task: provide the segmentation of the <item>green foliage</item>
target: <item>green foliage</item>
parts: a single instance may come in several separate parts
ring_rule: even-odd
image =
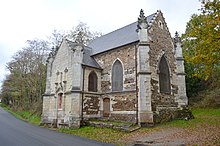
[[[187,93],[189,98],[190,103],[197,107],[219,107],[218,97],[219,99],[220,77],[220,26],[220,0],[202,0],[201,3],[202,5],[200,11],[202,12],[199,14],[193,14],[190,20],[187,24],[185,34],[182,35],[183,45],[183,52],[185,60],[186,80]]]
[[[213,72],[218,72],[220,68],[220,23],[219,25],[220,19],[220,1],[218,0],[203,0],[202,3],[202,7],[201,9],[202,13],[198,15],[194,14],[191,18],[187,25],[186,31],[184,35],[183,34],[184,44],[187,49],[187,53],[185,57],[187,61],[193,63],[195,66],[195,72],[194,76],[196,76],[202,78],[206,80],[210,77]]]
[[[22,117],[22,119],[23,119],[28,122],[32,123],[36,125],[39,125],[41,120],[40,116],[36,114],[31,113],[27,111],[21,111],[16,113],[18,114],[18,115]]]
[[[24,121],[29,122],[36,125],[39,125],[41,121],[41,119],[39,115],[32,113],[28,111],[14,111],[8,106],[2,103],[0,103],[0,106],[13,115],[19,119],[23,120]]]
[[[186,61],[185,64],[186,80],[186,88],[187,96],[191,99],[189,100],[194,99],[191,97],[194,97],[198,95],[199,91],[201,91],[206,88],[205,81],[203,79],[193,75],[196,73],[195,68],[195,66],[191,63]]]

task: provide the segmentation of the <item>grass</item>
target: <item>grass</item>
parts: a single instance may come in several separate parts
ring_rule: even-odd
[[[182,120],[176,120],[168,122],[158,125],[159,127],[168,126],[180,128],[195,128],[202,124],[207,123],[214,125],[218,125],[219,124],[220,116],[220,109],[207,108],[203,109],[201,108],[197,108],[192,110],[193,114],[195,117],[195,119],[189,120],[188,121]]]
[[[126,145],[128,141],[128,139],[134,139],[138,137],[140,135],[152,132],[157,131],[164,128],[174,128],[172,127],[187,129],[185,130],[194,132],[194,130],[199,129],[204,126],[214,126],[219,127],[220,119],[220,109],[212,109],[208,108],[204,109],[198,108],[192,110],[193,114],[195,117],[195,119],[189,120],[188,121],[182,120],[177,120],[164,123],[154,126],[156,127],[150,128],[142,128],[136,131],[131,133],[125,132],[120,131],[107,128],[100,128],[90,127],[88,126],[73,130],[69,129],[59,129],[60,132],[62,132],[92,139],[99,141],[115,144],[113,145]],[[220,140],[218,139],[212,143],[210,144],[215,144],[215,143],[219,144]]]
[[[109,143],[120,145],[121,139],[124,137],[129,134],[129,133],[116,130],[108,128],[99,128],[88,126],[84,126],[86,127],[82,127],[79,129],[59,129],[59,133],[60,132],[71,134],[82,137],[87,137],[85,138],[93,139],[95,140],[104,142]]]
[[[16,111],[16,112],[11,109],[9,109],[11,108],[7,106],[1,103],[0,102],[0,106],[13,115],[19,119],[23,120],[24,121],[29,122],[33,124],[38,125],[40,124],[41,120],[40,116],[37,115],[29,112],[30,111]]]
[[[164,128],[173,128],[173,127],[177,128],[184,129],[190,133],[188,134],[191,134],[197,136],[202,134],[200,133],[206,134],[206,135],[210,133],[214,137],[218,137],[216,138],[211,140],[211,144],[209,139],[208,141],[207,139],[207,145],[220,145],[219,133],[218,132],[220,128],[219,124],[220,122],[220,108],[216,109],[212,108],[206,108],[204,109],[200,108],[196,108],[192,110],[193,114],[196,118],[188,121],[182,120],[177,120],[164,123],[154,126],[156,127],[150,128],[142,128],[138,130],[131,133],[116,130],[107,128],[100,128],[88,126],[81,127],[80,129],[58,129],[59,133],[60,132],[71,134],[78,136],[87,138],[103,142],[110,143],[116,145],[126,145],[131,139],[131,141],[138,138],[139,136],[149,134],[149,133],[157,131]],[[21,112],[13,112],[6,106],[2,104],[0,104],[3,108],[11,113],[17,117],[26,121],[39,125],[40,121],[40,117],[25,111]],[[202,129],[206,130],[206,132],[205,133],[200,131]],[[214,128],[215,129],[210,129],[210,128]],[[119,124],[121,123],[117,123],[115,124]],[[197,145],[196,142],[195,145]],[[111,122],[113,121],[108,121]]]

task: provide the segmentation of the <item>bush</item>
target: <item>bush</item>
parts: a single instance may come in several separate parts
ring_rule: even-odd
[[[202,92],[197,96],[202,100],[194,104],[195,107],[199,107],[204,108],[209,107],[216,108],[220,108],[220,88],[214,88],[216,89],[207,90]]]

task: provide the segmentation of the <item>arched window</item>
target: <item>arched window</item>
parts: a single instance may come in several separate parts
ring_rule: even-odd
[[[88,91],[97,92],[97,76],[95,72],[93,71],[89,74],[88,87]]]
[[[116,60],[113,65],[112,70],[112,91],[122,91],[123,89],[123,68],[121,62],[118,60]]]
[[[159,79],[160,93],[166,93],[170,94],[171,92],[170,77],[169,67],[165,57],[164,54],[161,58],[159,65]]]

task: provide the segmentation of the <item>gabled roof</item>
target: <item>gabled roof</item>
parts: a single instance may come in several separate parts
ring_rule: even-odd
[[[138,35],[136,31],[137,27],[137,21],[135,22],[130,24],[126,26],[112,32],[102,36],[92,41],[88,46],[89,47],[91,47],[93,51],[92,50],[92,55],[98,54],[115,48],[128,44],[138,41]],[[153,23],[152,22],[158,13],[160,11],[157,11],[157,13],[152,14],[146,17],[147,21],[149,25]]]
[[[86,66],[93,67],[98,69],[102,69],[101,68],[94,58],[91,56],[92,52],[91,48],[85,47],[84,46],[83,59],[83,63],[82,64]]]

